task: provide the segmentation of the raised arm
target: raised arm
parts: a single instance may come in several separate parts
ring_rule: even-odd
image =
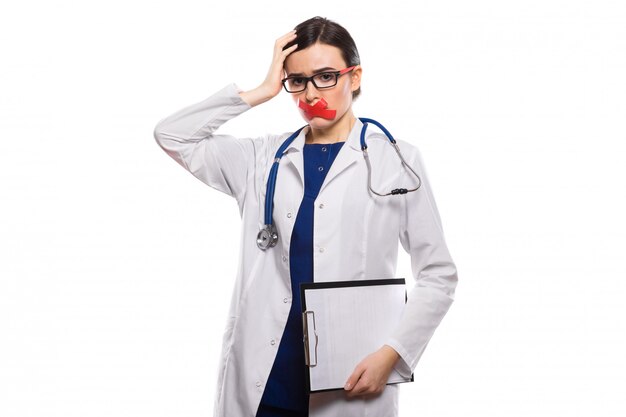
[[[246,111],[252,107],[269,100],[280,92],[284,59],[297,45],[283,50],[284,46],[295,37],[295,32],[291,31],[277,40],[274,47],[274,55],[266,78],[258,88],[245,92],[240,90],[233,82],[204,100],[184,108],[159,121],[154,130],[154,137],[160,147],[180,165],[206,184],[237,199],[241,208],[246,189],[248,172],[254,167],[255,158],[254,139],[240,139],[227,135],[214,133],[222,124]]]
[[[247,173],[254,161],[254,144],[252,139],[238,139],[232,136],[214,134],[218,127],[230,119],[248,110],[252,107],[240,97],[239,90],[235,84],[230,84],[219,91],[202,101],[186,107],[159,121],[154,130],[154,137],[161,148],[180,165],[206,184],[241,201],[245,192]]]

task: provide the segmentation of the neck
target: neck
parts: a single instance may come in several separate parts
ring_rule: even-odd
[[[330,144],[347,140],[347,138],[351,131],[356,121],[351,109],[350,109],[335,123],[330,127],[322,129],[311,128],[310,126],[305,138],[305,143],[310,144]]]

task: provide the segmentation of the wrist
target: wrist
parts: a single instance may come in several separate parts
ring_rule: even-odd
[[[255,106],[259,104],[263,103],[271,99],[274,96],[268,92],[264,85],[262,85],[254,89],[240,93],[241,98],[245,101],[251,106]]]
[[[398,352],[390,346],[385,344],[381,349],[383,350],[388,357],[390,361],[394,364],[400,359],[400,356]]]

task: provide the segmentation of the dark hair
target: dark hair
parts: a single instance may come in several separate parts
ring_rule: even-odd
[[[318,42],[324,44],[334,46],[340,49],[342,56],[348,67],[360,64],[360,57],[355,43],[353,39],[346,29],[340,25],[326,18],[316,16],[299,24],[294,28],[298,34],[295,39],[284,46],[283,50],[297,43],[298,45],[294,52],[305,49],[310,46]],[[352,92],[353,100],[357,98],[361,91],[360,86],[357,90]]]

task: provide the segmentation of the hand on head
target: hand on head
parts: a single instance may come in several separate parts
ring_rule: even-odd
[[[292,30],[275,41],[273,56],[271,64],[265,79],[259,86],[252,90],[240,92],[240,97],[250,105],[254,106],[267,101],[276,96],[280,91],[282,87],[282,81],[284,62],[286,57],[298,47],[298,44],[291,45],[289,48],[283,49],[287,44],[295,39],[296,35],[296,31]]]
[[[283,50],[284,46],[295,39],[297,31],[293,30],[277,39],[274,46],[274,51],[272,61],[266,77],[264,81],[259,88],[264,89],[270,97],[277,96],[282,88],[282,80],[284,72],[284,62],[287,56],[297,48],[297,43]]]

